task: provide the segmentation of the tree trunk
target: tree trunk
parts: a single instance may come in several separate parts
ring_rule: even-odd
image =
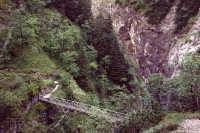
[[[22,45],[22,59],[24,62],[24,44],[22,43],[21,47]]]
[[[196,102],[197,100],[197,104],[198,110],[200,106],[199,103],[199,97],[197,95]]]
[[[2,57],[4,53],[4,49],[5,50],[7,46],[10,41],[11,36],[11,32],[12,28],[10,28],[8,32],[8,34],[5,42],[2,48],[1,47],[2,50],[0,52],[0,57]]]
[[[190,88],[191,90],[190,89],[191,92],[193,105],[192,103],[193,106],[192,109],[193,114],[195,110],[195,100],[193,92],[193,88],[191,84]]]
[[[169,111],[171,108],[171,99],[172,95],[171,92],[168,92],[167,94],[167,98],[166,111]]]

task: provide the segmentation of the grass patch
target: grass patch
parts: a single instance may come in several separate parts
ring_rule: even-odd
[[[53,96],[66,99],[71,100],[82,101],[80,102],[86,103],[90,101],[91,100],[89,95],[77,85],[76,81],[70,76],[68,75],[69,76],[64,75],[66,76],[61,79],[61,84],[63,85],[60,85],[58,89],[53,93],[52,92],[52,96]]]
[[[38,85],[40,89],[45,89],[43,88],[50,87],[54,89],[55,85],[52,80],[58,80],[65,75],[66,75],[66,71],[62,69],[56,67],[60,65],[60,62],[57,60],[51,59],[39,46],[36,51],[30,48],[32,47],[26,46],[24,50],[24,58],[23,60],[22,52],[21,48],[17,48],[11,51],[11,60],[4,62],[0,64],[0,74],[5,77],[3,78],[2,79],[0,83],[0,88],[11,88],[15,87],[18,82],[26,82],[28,86],[31,82],[32,82],[37,85]],[[78,101],[87,102],[91,100],[89,95],[78,86],[75,80],[72,77],[70,78],[63,79],[63,82],[67,82],[68,86],[64,87],[60,85],[57,91],[51,95],[55,96],[68,99],[74,99]],[[21,78],[17,78],[19,80],[12,80],[14,75],[19,75],[19,77],[22,77],[21,76],[27,80],[25,81],[21,81]],[[48,79],[50,78],[48,77],[52,78],[54,79]],[[12,83],[15,82],[17,83]]]
[[[142,132],[143,133],[157,133],[164,132],[166,133],[171,131],[176,130],[179,125],[179,123],[186,119],[193,119],[195,118],[200,119],[200,112],[195,112],[197,113],[171,113],[167,114],[161,122],[155,126],[147,130]]]
[[[55,86],[53,82],[53,80],[49,79],[43,79],[41,80],[42,84],[41,82],[41,88],[51,87],[50,86],[52,87],[53,86]]]
[[[42,75],[48,75],[52,74],[54,69],[52,68],[56,68],[56,66],[49,57],[41,48],[37,48],[37,51],[32,49],[28,46],[27,45],[24,49],[24,60],[22,54],[22,50],[19,48],[15,48],[17,49],[12,50],[11,55],[11,60],[6,62],[1,63],[0,65],[0,69],[7,68],[13,68],[15,72],[22,73],[22,72],[27,73],[31,73],[38,72]]]

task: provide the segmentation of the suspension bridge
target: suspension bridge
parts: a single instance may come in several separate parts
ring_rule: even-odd
[[[107,119],[113,120],[114,121],[118,121],[122,122],[128,115],[124,113],[118,112],[115,111],[102,108],[99,108],[95,106],[78,102],[56,97],[50,97],[52,96],[47,97],[46,95],[40,95],[39,97],[40,101],[41,101],[56,105],[67,109],[91,115],[95,115],[99,117],[103,117]]]
[[[51,94],[57,90],[59,86],[58,82],[56,81],[53,82],[56,84],[56,85],[54,89],[48,94],[43,95],[39,95],[39,100],[44,102],[56,105],[73,111],[77,111],[78,112],[87,114],[97,116],[116,121],[121,121],[121,122],[128,117],[128,115],[124,113],[118,112],[111,110],[106,109],[97,107],[92,105],[87,104],[78,102],[76,101],[69,100],[57,97],[52,97]]]

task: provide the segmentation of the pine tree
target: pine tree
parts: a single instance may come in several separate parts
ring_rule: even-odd
[[[80,67],[79,74],[76,78],[75,78],[79,86],[84,90],[88,92],[92,92],[93,90],[93,86],[91,80],[91,78],[89,70],[89,63],[87,58],[86,57],[83,44],[77,44],[79,48],[79,55],[76,61],[78,65],[79,69]]]
[[[129,66],[126,61],[123,55],[120,50],[118,41],[115,34],[114,33],[113,27],[112,25],[110,16],[107,17],[109,18],[106,18],[102,15],[104,14],[100,14],[96,19],[95,21],[94,28],[93,42],[92,43],[95,48],[97,51],[98,55],[97,60],[99,63],[102,62],[104,62],[104,58],[107,57],[109,57],[110,61],[110,63],[102,63],[100,64],[104,64],[101,67],[107,71],[107,75],[109,78],[111,80],[117,84],[122,85],[127,83],[128,82],[127,79],[128,74]]]
[[[92,18],[91,7],[91,1],[89,0],[69,0],[71,1],[65,0],[53,0],[49,5],[48,3],[48,7],[54,7],[59,10],[59,11],[64,13],[70,20],[79,24],[80,25],[84,24],[86,21]]]

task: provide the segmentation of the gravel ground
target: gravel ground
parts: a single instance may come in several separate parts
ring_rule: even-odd
[[[172,132],[173,133],[200,133],[200,120],[198,119],[187,119],[185,120],[178,125],[180,125],[177,130]]]

